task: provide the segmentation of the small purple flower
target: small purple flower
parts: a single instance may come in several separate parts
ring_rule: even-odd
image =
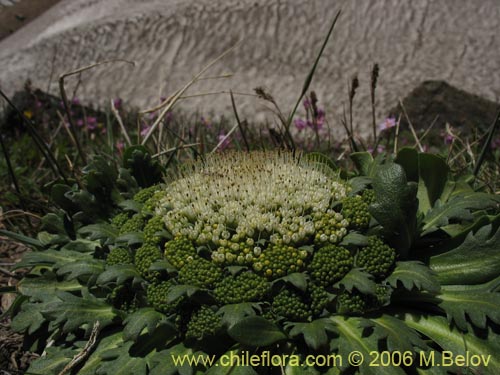
[[[448,145],[452,144],[454,140],[454,136],[450,134],[446,134],[444,137],[444,142],[447,146]]]
[[[37,100],[35,102],[35,108],[40,109],[38,108],[42,108],[43,105],[41,101]]]
[[[80,105],[80,101],[77,97],[73,97],[75,98],[72,98],[71,103],[73,105]]]
[[[151,126],[147,125],[145,126],[143,126],[141,131],[140,134],[143,137],[147,135],[151,128]]]
[[[382,145],[378,145],[376,151],[378,152],[376,153],[381,153],[385,151],[385,147]],[[374,149],[372,148],[368,148],[368,152],[373,153],[374,153]]]
[[[321,129],[322,128],[325,121],[325,111],[322,109],[318,109],[317,112],[316,123],[316,127],[317,129]]]
[[[118,151],[121,153],[123,152],[125,145],[126,144],[122,141],[117,141],[115,145]]]
[[[226,134],[222,131],[218,136],[218,143],[222,142],[219,147],[219,151],[220,149],[221,151],[229,147],[231,141],[230,140],[228,136],[226,139]]]
[[[84,120],[80,118],[81,119],[77,119],[76,124],[78,127],[83,127],[84,125]]]
[[[303,105],[306,110],[306,111],[311,107],[311,103],[310,99],[306,97],[303,101]]]
[[[300,131],[301,131],[307,127],[309,123],[300,118],[297,119],[295,119],[294,122],[295,127]]]
[[[388,117],[390,118],[386,118],[378,127],[380,132],[394,127],[396,126],[396,119],[393,117]]]
[[[97,127],[97,118],[93,116],[88,116],[86,120],[87,122],[87,129],[90,130],[95,130]]]
[[[123,103],[122,101],[123,100],[119,98],[115,98],[114,100],[113,98],[113,105],[116,109],[120,109],[121,108]]]

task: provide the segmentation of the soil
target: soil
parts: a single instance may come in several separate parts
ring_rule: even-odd
[[[0,41],[28,23],[37,17],[51,7],[61,0],[18,0],[18,2],[12,3],[15,5],[9,6],[4,6],[0,5]]]

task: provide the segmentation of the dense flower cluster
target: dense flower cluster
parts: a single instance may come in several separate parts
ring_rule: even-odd
[[[160,199],[157,214],[163,216],[167,229],[175,236],[184,235],[197,245],[205,245],[209,244],[218,248],[217,258],[222,262],[232,263],[246,248],[248,239],[265,239],[274,244],[281,243],[295,245],[305,242],[319,230],[324,227],[329,234],[328,240],[339,241],[346,232],[347,223],[340,213],[331,212],[331,204],[344,198],[348,191],[346,184],[336,177],[323,171],[317,164],[285,152],[279,154],[275,153],[258,152],[246,154],[237,153],[214,156],[203,162],[196,163],[188,167],[184,176],[170,184],[164,197]],[[229,261],[226,256],[226,250],[230,250]],[[222,255],[227,258],[222,261]]]

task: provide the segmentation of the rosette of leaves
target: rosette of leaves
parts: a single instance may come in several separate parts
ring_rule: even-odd
[[[136,195],[135,202],[127,192],[120,193],[123,199],[107,218],[71,227],[66,222],[75,215],[71,204],[44,218],[44,228],[35,239],[1,231],[28,243],[33,249],[18,266],[31,270],[18,285],[18,297],[12,308],[12,327],[23,334],[33,350],[47,353],[31,364],[30,373],[127,374],[174,374],[246,372],[251,373],[429,374],[500,373],[500,321],[500,213],[498,196],[474,189],[469,181],[451,176],[445,162],[437,156],[404,149],[395,157],[373,159],[368,153],[352,155],[359,172],[347,182],[325,156],[306,157],[282,152],[213,155],[188,167],[166,186]],[[185,355],[219,360],[222,355],[246,350],[253,354],[268,349],[272,355],[295,354],[302,362],[309,354],[339,354],[344,360],[333,369],[324,366],[296,367],[286,361],[282,367],[228,367],[176,362]],[[446,352],[458,355],[481,355],[488,361],[465,368],[458,362],[448,367],[427,365],[418,359],[432,354],[436,365]],[[369,367],[377,351],[409,353],[401,366]],[[355,219],[356,210],[349,209],[350,221],[342,219],[343,200],[363,208],[363,219]],[[358,367],[350,367],[346,358],[351,351],[362,352],[366,361]],[[128,234],[119,229],[136,215],[142,215]],[[153,208],[143,209],[150,194],[155,197]],[[329,237],[323,242],[314,241],[317,230]]]

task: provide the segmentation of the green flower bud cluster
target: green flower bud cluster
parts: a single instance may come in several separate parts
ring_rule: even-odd
[[[156,235],[157,232],[160,232],[165,229],[164,223],[162,217],[158,216],[155,216],[149,220],[146,224],[143,231],[144,237],[144,243],[146,244],[159,245],[162,240],[161,236]]]
[[[214,335],[221,326],[221,319],[210,307],[206,306],[202,306],[198,311],[193,314],[190,320],[187,325],[186,338],[191,339],[195,339],[199,340]]]
[[[192,285],[204,288],[212,288],[222,277],[222,272],[220,268],[213,263],[200,257],[199,257],[187,262],[180,270],[178,276],[179,282],[182,284]]]
[[[271,280],[281,277],[294,272],[300,272],[305,266],[305,260],[309,254],[304,250],[300,250],[291,246],[280,244],[270,244],[265,250],[261,252],[256,261],[253,265],[253,269],[257,272],[265,276]]]
[[[128,249],[124,248],[115,248],[111,249],[106,259],[106,264],[112,266],[112,265],[123,264],[132,264],[133,262],[133,258]]]
[[[134,195],[133,200],[139,203],[144,203],[154,196],[155,192],[160,188],[156,185],[154,185],[147,188],[142,189]]]
[[[347,233],[347,227],[349,223],[341,214],[332,210],[329,210],[323,213],[316,213],[313,215],[313,219],[315,231],[314,236],[314,243],[317,245],[324,245],[330,243],[334,244],[340,242]]]
[[[309,266],[310,273],[316,283],[322,286],[327,287],[342,279],[353,267],[353,258],[349,251],[342,247],[334,245],[327,245],[315,252],[312,261]]]
[[[368,246],[361,249],[358,254],[356,261],[357,266],[363,268],[368,272],[377,278],[383,278],[389,275],[395,263],[396,257],[396,252],[394,249],[387,245],[380,239],[374,236],[370,236],[368,239]]]
[[[361,195],[355,195],[357,196],[348,197],[344,198],[342,202],[342,214],[346,219],[349,223],[349,228],[356,230],[362,230],[368,228],[371,216],[368,210],[369,205]]]
[[[144,216],[140,214],[135,214],[122,225],[119,229],[119,234],[121,235],[130,233],[135,232],[139,232],[143,229],[145,221]]]
[[[170,281],[164,281],[162,282],[149,284],[147,288],[147,299],[150,305],[154,307],[157,310],[166,314],[170,314],[174,313],[182,302],[184,298],[182,297],[177,298],[174,302],[168,303],[167,300],[168,293],[171,288],[174,284]]]
[[[165,244],[165,250],[164,254],[167,261],[175,267],[175,268],[180,269],[186,264],[193,259],[198,256],[196,250],[191,242],[185,237],[179,236]]]
[[[343,314],[348,314],[356,315],[361,314],[365,311],[367,306],[364,296],[356,292],[350,293],[347,291],[338,296],[337,307],[337,312]]]
[[[266,279],[251,272],[245,272],[235,276],[230,276],[226,277],[219,283],[217,285],[214,291],[214,295],[218,303],[223,304],[231,304],[247,302],[261,301],[269,291],[269,284]]]
[[[272,311],[276,314],[292,321],[307,321],[311,315],[311,309],[298,292],[286,289],[284,289],[275,297],[272,303]]]
[[[329,296],[325,289],[315,284],[311,283],[308,286],[308,293],[310,297],[310,304],[313,316],[320,316],[323,311],[326,307],[330,301]]]
[[[125,212],[121,212],[113,217],[111,221],[111,224],[115,227],[119,229],[130,219],[129,214]]]
[[[367,189],[363,191],[362,196],[364,202],[368,205],[369,205],[375,202],[375,195],[374,190],[370,189]]]
[[[146,278],[152,280],[158,277],[159,273],[155,271],[149,271],[149,269],[153,263],[157,261],[162,259],[162,255],[160,250],[156,246],[149,244],[145,244],[136,251],[135,256],[134,262],[141,275]]]

